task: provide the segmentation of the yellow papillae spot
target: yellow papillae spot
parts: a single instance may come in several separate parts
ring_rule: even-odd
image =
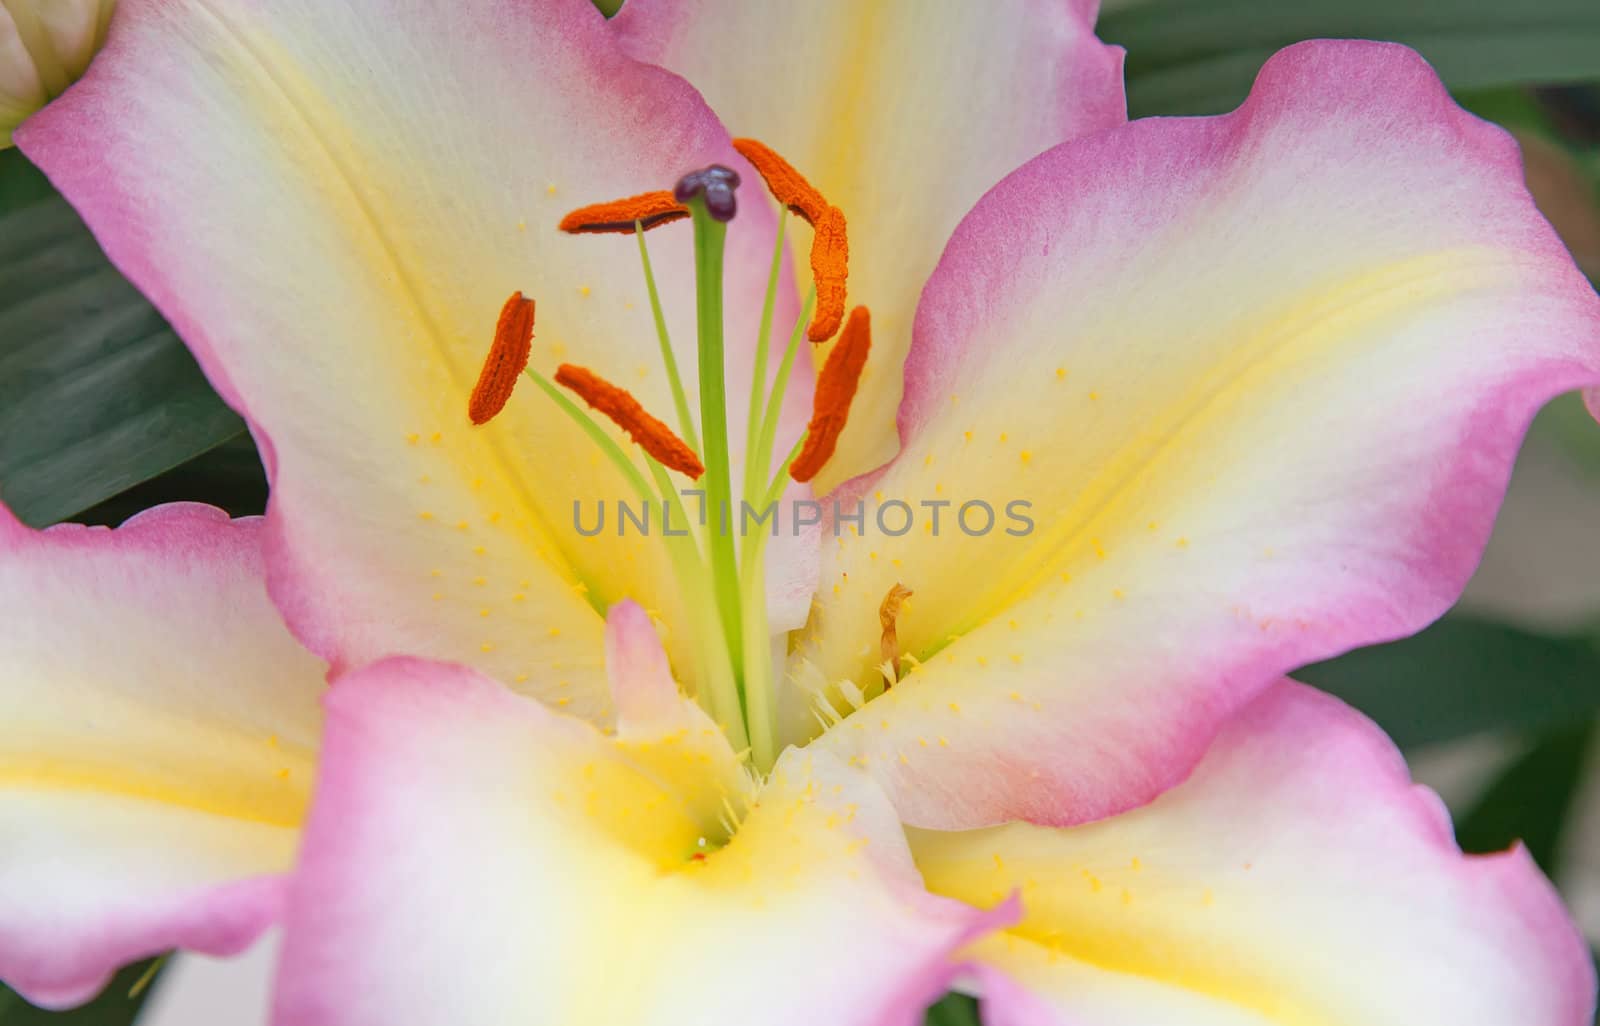
[[[999,433],[998,440],[1001,444],[1007,442],[1008,438],[1008,433],[1003,431]]]
[[[1175,543],[1178,548],[1187,548],[1189,545],[1189,540],[1185,537],[1179,537]]]
[[[498,511],[491,511],[486,518],[490,524],[494,524],[499,522],[502,518],[503,514]]]
[[[418,477],[418,483],[422,485],[427,485],[431,483],[431,477],[425,474]]]
[[[488,583],[486,577],[481,576],[473,577],[473,584],[477,586],[484,586]]]
[[[430,511],[420,511],[418,515],[420,520],[427,521],[434,519],[434,514]]]
[[[869,560],[874,561],[878,560],[878,553],[875,551],[869,551]]]
[[[548,196],[555,196],[557,193],[557,186],[554,184],[548,184],[546,188],[546,192]]]
[[[1088,394],[1088,398],[1092,401],[1097,401],[1100,397],[1100,393],[1094,390],[1090,390]]]
[[[973,437],[973,431],[969,429],[963,432],[965,441],[970,442]]]
[[[486,618],[491,615],[491,609],[486,607],[479,609],[479,617]]]
[[[1120,901],[1125,906],[1132,905],[1133,897],[1130,890],[1126,888],[1121,888]]]
[[[280,746],[280,740],[279,736],[275,734],[272,734],[267,737],[266,742],[269,747],[276,749]]]
[[[563,696],[557,699],[557,705],[564,707],[571,704],[571,698],[567,696]]]
[[[898,755],[899,762],[903,765],[909,765],[909,760],[907,756],[903,752]]]
[[[444,596],[442,592],[434,592],[431,597],[433,601],[442,601]]]
[[[934,457],[931,453],[925,456],[924,463],[924,467],[931,467],[934,461]]]
[[[561,629],[558,627],[551,627],[548,631],[548,636],[553,638],[561,636]]]
[[[988,664],[988,660],[986,656],[981,655],[976,657],[976,663],[981,667],[986,667]]]
[[[1009,698],[1015,702],[1022,702],[1023,698],[1019,691],[1013,690],[1009,692]]]
[[[1215,896],[1212,888],[1206,888],[1202,895],[1202,904],[1208,907],[1212,906],[1215,901]]]
[[[1005,872],[1005,865],[1001,855],[997,852],[992,855],[994,864],[997,870],[1001,872]]]
[[[959,403],[959,395],[953,393],[950,397],[950,401],[953,406]]]
[[[430,437],[430,441],[435,444],[441,443],[443,437],[442,433],[435,431]]]
[[[1030,462],[1032,457],[1031,451],[1027,450],[1023,450],[1018,454],[1022,463],[1026,464]]]
[[[841,594],[842,589],[840,583],[835,583],[833,586],[833,593],[837,595]]]
[[[415,432],[406,434],[406,439],[408,443],[414,445],[420,443],[420,434]]]
[[[457,530],[464,531],[468,530],[470,525],[467,520],[461,520],[454,525]]]
[[[881,503],[884,498],[884,493],[880,490],[874,492],[875,500]]]
[[[525,219],[517,221],[517,230],[524,233],[527,229],[527,223]]]
[[[1151,531],[1155,531],[1159,529],[1159,521],[1152,520],[1147,523],[1147,529]]]
[[[512,601],[517,602],[524,601],[526,597],[524,593],[520,592],[512,594]]]
[[[1066,367],[1057,367],[1055,370],[1055,374],[1058,379],[1064,380],[1067,376],[1068,373]]]
[[[289,767],[283,767],[276,771],[277,778],[281,780],[288,780],[291,774],[291,771]]]
[[[1118,588],[1119,589],[1113,589],[1112,594],[1115,599],[1120,601],[1126,598],[1126,594],[1122,589]]]
[[[1009,657],[1010,661],[1015,664],[1021,664],[1023,660],[1023,657],[1021,653],[1011,653]]]
[[[1142,867],[1141,860],[1137,857],[1132,857],[1130,860],[1130,869],[1135,872],[1141,871]]]
[[[939,736],[937,740],[938,740],[938,744],[942,747],[949,747],[949,743],[948,739],[944,736]]]
[[[486,554],[486,547],[479,545],[481,546],[475,546],[473,550],[475,554],[481,556]]]
[[[1008,620],[1008,626],[1010,630],[1015,631],[1019,629],[1019,622],[1014,618]]]
[[[586,297],[590,295],[592,291],[591,287],[587,285],[579,287],[578,291],[580,295]]]
[[[430,570],[429,576],[433,578],[439,578],[443,576],[442,570],[435,568]]]
[[[490,642],[483,642],[480,647],[481,651],[487,653],[493,651],[495,646]]]
[[[950,711],[955,714],[959,714],[961,711],[960,705],[954,702],[950,702],[948,705]]]
[[[918,740],[920,746],[925,748],[929,746],[929,742],[927,738],[923,737],[919,737]]]
[[[514,680],[515,683],[524,683],[528,681],[530,675],[526,672],[521,672],[515,675]]]

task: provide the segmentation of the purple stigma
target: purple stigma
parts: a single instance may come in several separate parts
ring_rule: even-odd
[[[680,203],[687,203],[698,195],[703,195],[707,211],[714,220],[725,223],[735,216],[737,208],[735,191],[740,183],[739,175],[731,169],[721,165],[713,165],[706,168],[691,172],[680,179],[674,189],[674,198]]]

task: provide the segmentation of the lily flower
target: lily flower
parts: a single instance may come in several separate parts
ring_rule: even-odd
[[[80,77],[103,42],[115,5],[114,0],[11,0],[0,6],[0,148],[10,147],[13,129]]]
[[[124,0],[105,52],[85,79],[18,133],[20,144],[75,204],[119,267],[161,308],[256,434],[274,487],[261,545],[267,587],[294,634],[331,667],[317,788],[286,897],[276,1016],[281,1024],[548,1021],[908,1023],[949,984],[982,990],[990,1022],[1334,1020],[1577,1024],[1593,999],[1588,958],[1550,889],[1522,852],[1467,860],[1370,724],[1281,678],[1298,665],[1418,629],[1450,605],[1478,558],[1526,423],[1552,394],[1600,383],[1600,303],[1528,199],[1508,137],[1460,111],[1419,57],[1380,43],[1305,43],[1270,60],[1244,107],[1224,117],[1098,125],[1121,98],[1094,92],[1116,57],[1092,39],[1084,5],[891,5],[847,33],[852,4],[651,3],[608,25],[581,1],[310,5]],[[717,522],[739,499],[804,498],[807,483],[837,507],[823,533],[736,536]],[[587,533],[572,503],[658,497],[681,531]],[[785,141],[791,131],[873,162],[860,213]],[[789,228],[751,195],[758,178],[801,220],[815,293],[800,297],[782,248]],[[700,53],[729,84],[728,131],[684,79],[625,55],[622,46],[681,71]],[[883,467],[849,426],[895,417],[899,454]],[[958,71],[996,67],[994,55],[1035,89],[975,88]],[[816,381],[797,371],[800,347],[837,326]],[[932,273],[908,287],[887,267],[903,227],[908,264]],[[902,400],[895,415],[882,382],[907,337]],[[703,488],[709,523],[683,515],[687,477]],[[796,47],[795,80],[770,72],[772,47]],[[21,933],[0,975],[18,979],[29,952]],[[996,185],[984,169],[996,151],[1021,164]]]

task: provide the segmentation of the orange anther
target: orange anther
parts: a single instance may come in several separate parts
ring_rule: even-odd
[[[753,138],[733,139],[734,148],[755,167],[777,200],[812,226],[814,233],[810,259],[817,295],[816,311],[806,334],[811,341],[820,343],[832,337],[839,329],[845,310],[848,261],[847,225],[843,212],[830,204],[796,169],[769,147]]]
[[[903,602],[914,594],[897,581],[891,588],[880,604],[879,613],[881,631],[880,650],[883,661],[892,665],[898,662],[900,654],[897,632],[898,616]]]
[[[688,217],[688,209],[676,201],[670,191],[659,190],[617,200],[585,206],[568,213],[559,224],[560,230],[571,233],[635,233],[636,224],[646,230]]]
[[[518,291],[508,298],[500,312],[491,347],[477,382],[469,398],[468,413],[472,424],[485,424],[503,409],[530,357],[536,304]]]
[[[681,472],[693,480],[704,474],[703,464],[693,450],[664,423],[648,413],[628,391],[607,381],[585,368],[563,363],[557,370],[555,381],[578,395],[591,407],[610,419],[625,431],[651,456],[664,466]]]
[[[814,396],[813,413],[802,450],[790,466],[790,475],[795,481],[810,481],[832,456],[845,425],[871,345],[869,312],[865,306],[858,306],[852,312],[835,346],[828,356],[818,380]]]

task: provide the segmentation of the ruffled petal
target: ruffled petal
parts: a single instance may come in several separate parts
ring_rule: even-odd
[[[463,668],[399,659],[342,678],[328,699],[328,729],[319,788],[290,900],[275,1019],[279,1026],[384,1026],[402,1020],[470,1025],[527,1022],[665,1024],[745,1021],[910,1026],[956,968],[947,954],[1013,911],[987,915],[922,891],[891,807],[870,781],[825,753],[788,752],[751,808],[739,811],[738,832],[718,848],[718,826],[630,750],[580,721],[552,713]]]
[[[223,956],[244,949],[280,913],[282,873],[289,869],[309,796],[319,732],[322,664],[293,641],[268,600],[261,566],[259,521],[232,521],[212,507],[175,504],[143,513],[114,531],[70,525],[34,533],[0,508],[0,647],[6,654],[0,690],[0,978],[34,1002],[50,1006],[74,1005],[97,992],[120,964],[177,947]]]
[[[813,0],[797,3],[752,3],[745,0],[629,0],[613,23],[633,53],[682,74],[698,88],[736,136],[756,136],[786,157],[847,217],[849,232],[849,297],[873,310],[874,345],[853,414],[834,457],[815,483],[820,494],[849,476],[880,466],[896,452],[893,424],[917,298],[956,224],[986,190],[1014,168],[1058,142],[1125,122],[1121,51],[1094,38],[1095,0],[922,0],[912,3]],[[801,230],[795,241],[803,264],[811,233]]]
[[[1136,806],[1182,778],[1228,713],[1292,667],[1417,630],[1451,605],[1479,558],[1527,421],[1552,395],[1600,381],[1600,302],[1526,194],[1514,144],[1503,132],[1460,111],[1419,56],[1399,46],[1318,41],[1286,49],[1266,64],[1247,104],[1223,118],[1147,120],[1054,149],[1000,184],[959,229],[922,301],[901,421],[905,452],[867,492],[864,526],[843,525],[795,677],[879,689],[880,602],[897,582],[915,593],[896,624],[899,647],[922,665],[828,737],[830,747],[877,770],[911,823],[958,828],[1021,818],[1065,826]]]
[[[695,166],[737,161],[717,120],[682,80],[622,57],[586,0],[469,0],[440,4],[379,0],[261,4],[238,0],[123,0],[107,47],[83,82],[20,133],[19,142],[81,212],[113,260],[171,320],[221,392],[255,427],[272,477],[270,583],[294,629],[340,671],[384,655],[409,653],[467,661],[532,694],[593,718],[607,716],[599,611],[627,595],[671,616],[679,599],[658,539],[615,535],[616,502],[637,500],[609,463],[549,399],[525,383],[492,424],[473,428],[466,409],[505,297],[520,289],[536,301],[532,365],[548,374],[561,362],[578,363],[632,390],[649,411],[667,419],[673,412],[634,239],[564,236],[555,226],[571,207],[664,187]],[[753,197],[729,231],[729,367],[749,366],[772,245],[772,212]],[[684,224],[650,234],[652,256],[683,376],[695,382],[691,232]],[[583,502],[585,526],[603,501],[614,519],[593,539],[579,533],[573,502]],[[789,295],[773,335],[785,337],[795,310]]]
[[[1285,681],[1252,703],[1230,723],[1189,780],[1141,809],[1098,823],[1063,830],[1019,824],[964,833],[912,832],[913,849],[931,889],[983,905],[1021,890],[1025,918],[1007,934],[978,943],[971,954],[1023,987],[1023,995],[996,978],[982,979],[987,1023],[1092,1023],[1103,1026],[1361,1023],[1370,1026],[1586,1026],[1593,1021],[1594,973],[1586,946],[1551,886],[1520,847],[1494,856],[1463,856],[1455,844],[1447,813],[1433,792],[1411,784],[1399,753],[1372,723],[1328,695]],[[1044,1019],[1039,1003],[1052,1007],[1059,1017]]]

